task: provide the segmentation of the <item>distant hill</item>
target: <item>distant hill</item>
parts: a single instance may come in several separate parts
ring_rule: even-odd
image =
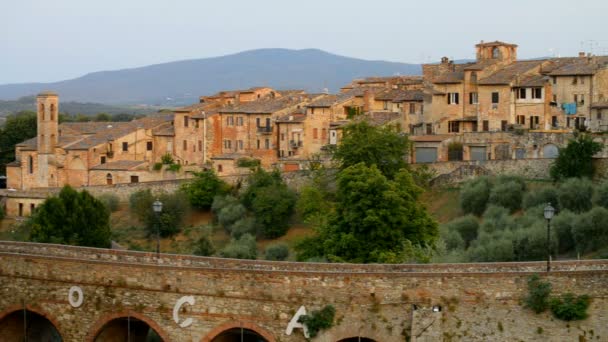
[[[23,96],[35,94],[43,90],[52,90],[59,93],[61,101],[95,102],[107,104],[123,104],[180,105],[195,102],[200,95],[206,95],[222,90],[248,88],[254,86],[269,86],[278,89],[304,89],[310,92],[319,92],[326,88],[334,92],[355,78],[374,76],[410,75],[422,73],[420,65],[381,61],[371,61],[340,56],[315,49],[296,50],[280,49],[259,49],[218,57],[172,62],[131,69],[96,72],[74,79],[51,83],[33,83],[0,85],[0,100],[13,100]]]
[[[144,114],[158,111],[157,108],[142,108],[122,106],[114,106],[97,103],[84,103],[69,101],[64,101],[63,96],[60,100],[59,109],[61,113],[72,114],[77,114],[92,115],[100,113],[115,114]],[[26,110],[32,111],[36,111],[36,100],[35,96],[26,96],[13,101],[12,100],[6,101],[0,100],[0,117],[13,113]]]

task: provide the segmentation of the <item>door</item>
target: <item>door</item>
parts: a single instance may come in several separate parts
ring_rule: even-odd
[[[437,161],[437,148],[429,147],[417,147],[415,151],[416,155],[416,163],[432,163]]]
[[[487,150],[485,146],[474,146],[470,147],[470,156],[471,160],[478,161],[485,161],[488,159],[486,150]]]
[[[337,144],[337,132],[335,130],[331,130],[330,133],[330,141],[329,143],[333,145]]]
[[[546,158],[553,158],[551,159],[557,158],[558,154],[558,147],[552,144],[548,144],[543,147],[543,157]]]

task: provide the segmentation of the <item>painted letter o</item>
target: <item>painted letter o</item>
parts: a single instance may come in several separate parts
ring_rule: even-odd
[[[84,300],[84,296],[83,292],[81,288],[77,286],[72,286],[69,291],[68,298],[70,305],[76,308],[81,306],[82,305]],[[78,298],[74,299],[74,298],[74,294],[76,294]]]

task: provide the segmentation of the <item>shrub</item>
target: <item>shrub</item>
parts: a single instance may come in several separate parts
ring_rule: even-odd
[[[547,256],[547,233],[546,226],[543,221],[539,220],[534,225],[527,227],[523,227],[513,231],[513,248],[515,255],[515,260],[521,261],[544,260]],[[551,246],[551,251],[554,252],[557,239],[554,233],[550,242]]]
[[[608,181],[603,181],[600,185],[596,187],[596,195],[594,199],[595,204],[602,207],[607,208],[608,208]]]
[[[163,163],[159,162],[158,162],[153,165],[153,170],[156,171],[160,171],[162,169]]]
[[[303,323],[307,328],[310,338],[316,337],[319,331],[322,330],[331,328],[333,326],[333,322],[335,315],[335,309],[332,305],[327,305],[320,310],[313,310],[310,314],[301,316],[299,319],[299,322]]]
[[[181,165],[179,164],[170,164],[168,168],[169,171],[178,172],[181,170]]]
[[[465,214],[473,214],[479,216],[485,211],[488,200],[489,200],[491,185],[489,181],[486,177],[480,177],[475,180],[465,183],[460,193],[460,204],[462,209]]]
[[[504,207],[508,209],[513,212],[521,208],[522,199],[524,191],[520,184],[515,181],[506,181],[508,182],[500,183],[496,184],[492,189],[490,193],[489,199],[489,203],[492,204]]]
[[[211,207],[211,209],[217,216],[221,210],[222,209],[228,206],[233,205],[239,204],[239,200],[235,197],[231,195],[227,195],[223,196],[214,196],[213,201]]]
[[[550,307],[553,314],[556,318],[567,321],[587,319],[587,310],[590,304],[590,297],[586,295],[576,296],[571,293],[566,293],[560,298],[553,298],[550,302]]]
[[[457,232],[461,238],[464,243],[464,247],[467,249],[471,242],[477,238],[479,228],[479,224],[477,219],[472,215],[468,215],[456,219],[450,222],[446,225],[448,230]],[[448,248],[451,249],[450,246],[452,244],[448,244]]]
[[[592,161],[592,157],[603,149],[603,145],[594,141],[592,137],[586,134],[578,134],[574,139],[569,141],[567,146],[559,150],[558,156],[551,168],[550,172],[551,176],[555,180],[559,180],[572,177],[592,177],[594,172]]]
[[[244,259],[256,259],[257,255],[257,247],[255,238],[250,234],[244,234],[241,238],[237,239],[232,239],[230,243],[222,249],[219,253],[221,257],[229,258]]]
[[[525,307],[526,307],[532,310],[536,313],[540,313],[543,312],[549,308],[549,298],[552,288],[551,283],[542,281],[538,275],[533,275],[528,278],[528,294],[524,299]]]
[[[509,212],[506,208],[498,206],[492,205],[486,209],[483,215],[483,221],[481,225],[481,230],[487,232],[503,231],[513,226],[513,218],[509,216]]]
[[[445,244],[445,248],[448,250],[460,250],[465,248],[465,242],[462,237],[460,233],[454,228],[450,227],[451,223],[440,227],[440,236],[442,240]]]
[[[559,204],[558,199],[558,193],[554,186],[550,186],[534,191],[530,191],[525,194],[523,198],[523,208],[530,208],[542,205],[545,206],[548,202],[557,209]]]
[[[608,209],[601,207],[594,207],[591,211],[578,215],[573,224],[572,230],[572,234],[576,247],[579,252],[583,252],[594,251],[608,244]]]
[[[310,217],[318,213],[323,212],[328,204],[324,199],[324,195],[318,187],[314,186],[306,186],[301,189],[300,195],[297,202],[297,209],[302,218],[306,220]]]
[[[289,249],[287,245],[283,243],[278,243],[280,244],[276,244],[268,246],[265,251],[265,259],[267,260],[282,261],[287,259],[289,255]]]
[[[425,164],[420,164],[416,167],[411,169],[410,172],[414,180],[415,184],[427,190],[431,185],[432,180],[437,177],[437,171],[431,168]]]
[[[256,224],[255,219],[251,217],[247,217],[239,219],[235,222],[228,228],[233,238],[239,238],[243,235],[248,233],[251,234],[255,234]]]
[[[163,193],[155,197],[149,189],[138,191],[132,194],[129,199],[131,213],[134,213],[143,224],[149,236],[155,236],[157,231],[157,224],[159,225],[160,235],[164,237],[168,237],[178,233],[181,229],[189,209],[189,202],[183,193],[179,192],[171,194]],[[152,204],[158,198],[163,204],[162,212],[157,217],[152,208]]]
[[[467,250],[466,257],[473,262],[503,262],[516,260],[513,248],[513,238],[511,230],[501,231],[497,231],[492,233],[488,233],[482,230],[478,238],[472,243],[470,248]]]
[[[118,210],[119,206],[119,197],[113,194],[103,194],[99,196],[99,200],[108,208],[110,212],[115,212]]]
[[[181,190],[185,192],[192,206],[199,209],[210,209],[216,196],[224,195],[228,192],[229,188],[228,184],[226,183],[217,176],[213,170],[206,170],[206,171],[195,173],[195,177],[191,182],[181,185]]]
[[[237,161],[237,167],[255,168],[260,166],[261,161],[259,159],[243,157],[244,158],[239,158]]]
[[[267,238],[274,238],[282,236],[288,231],[288,221],[293,213],[295,207],[296,199],[295,193],[285,186],[276,186],[274,187],[266,187],[258,190],[255,199],[253,200],[251,209],[256,217],[256,222],[262,235]]]
[[[562,210],[567,209],[577,213],[579,213],[590,210],[592,206],[593,189],[593,185],[589,179],[571,178],[565,181],[558,189],[558,196],[559,206]]]
[[[174,162],[174,160],[171,154],[169,153],[167,153],[162,156],[161,155],[161,160],[162,164],[169,165],[173,164]]]
[[[215,253],[215,249],[209,238],[206,236],[201,236],[203,237],[199,238],[195,245],[194,251],[192,252],[196,255],[201,256],[210,256],[214,254]]]
[[[246,208],[242,204],[238,203],[233,203],[228,205],[221,209],[217,215],[218,221],[222,227],[229,231],[234,223],[243,218],[246,214]]]

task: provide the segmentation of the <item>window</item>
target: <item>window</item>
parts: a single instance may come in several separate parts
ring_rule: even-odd
[[[584,94],[580,94],[580,100],[579,104],[582,105],[584,105],[585,101],[585,96]]]
[[[498,47],[494,47],[492,50],[492,58],[496,59],[500,57],[500,51]]]
[[[597,109],[597,113],[596,116],[597,120],[602,120],[602,113],[601,109]]]
[[[574,94],[573,97],[574,95],[574,102],[577,103],[578,103],[578,94]]]
[[[40,104],[40,110],[39,108],[41,118],[39,119],[44,120],[44,114],[45,108],[44,104]]]
[[[33,214],[34,214],[35,210],[35,204],[31,203],[30,206],[30,213]]]
[[[126,152],[127,150],[128,152],[128,142],[123,142],[122,145],[122,151]]]
[[[470,81],[471,83],[476,84],[477,82],[477,74],[474,70],[472,73],[471,71]]]
[[[244,120],[243,122],[243,117],[239,116],[241,117],[237,117],[236,125],[239,126],[243,126]]]
[[[553,84],[556,84],[557,82],[557,77],[555,76],[553,76],[552,79]]]
[[[388,101],[384,101],[383,104],[384,108],[383,106],[384,110],[386,110],[388,109]]]
[[[572,80],[572,85],[576,85],[578,83],[577,80],[577,76],[574,76]]]
[[[532,89],[532,99],[542,99],[542,88],[538,87]]]
[[[470,93],[469,94],[469,103],[472,104],[478,104],[478,93],[476,92],[472,92]]]
[[[198,147],[199,151],[202,151],[202,142],[200,139],[198,142]]]
[[[146,147],[147,151],[152,151],[153,149],[153,143],[151,141],[147,141],[149,142],[146,142]]]
[[[33,174],[33,158],[30,154],[30,156],[28,156],[28,170],[29,174]]]
[[[108,173],[106,176],[106,181],[107,185],[112,185],[113,183],[113,178],[112,174]]]
[[[558,127],[558,120],[557,116],[552,116],[552,127]]]
[[[492,92],[491,96],[492,98],[492,104],[498,104],[499,102],[499,93],[497,92]]]
[[[223,168],[221,164],[220,163],[217,167],[218,174],[219,172],[220,174],[223,170]]]
[[[459,93],[448,93],[448,100],[447,98],[448,104],[458,104],[459,102]]]
[[[189,127],[189,116],[184,116],[184,127]]]
[[[260,123],[260,118],[256,118],[256,127],[260,127],[261,126]]]
[[[411,114],[415,114],[416,110],[416,106],[415,103],[410,103],[409,106],[409,113]]]
[[[130,178],[131,183],[138,183],[139,181],[139,176],[135,175],[132,175]]]
[[[483,120],[483,131],[489,131],[489,121],[487,120]]]
[[[525,99],[526,97],[526,89],[524,88],[520,88],[518,89],[517,90],[517,99]]]
[[[318,128],[313,128],[313,139],[318,139]]]
[[[507,120],[501,120],[501,130],[503,131],[507,131],[507,124],[508,124]]]
[[[261,144],[260,146],[260,141],[258,138],[257,143],[257,149],[261,149],[260,148]]]
[[[230,116],[226,118],[226,125],[229,126],[233,126],[234,124],[234,117],[232,116]]]
[[[224,140],[224,148],[227,149],[231,149],[232,147],[231,140]]]
[[[105,156],[101,156],[100,159],[100,164],[105,164],[106,162],[106,158]]]
[[[243,140],[238,140],[237,145],[237,149],[243,150]]]
[[[183,150],[186,151],[187,151],[187,141],[185,140],[183,140]]]
[[[552,98],[553,98],[553,102],[557,102],[557,95],[553,95]]]
[[[281,141],[284,141],[285,139],[285,134],[283,133],[281,133],[280,138],[281,136]]]
[[[448,132],[451,133],[458,133],[459,131],[459,122],[457,121],[449,121],[448,124]]]
[[[517,115],[516,120],[517,124],[521,125],[525,125],[525,116],[523,115]]]
[[[539,127],[539,116],[531,116],[530,119],[530,129],[538,129]]]
[[[426,134],[433,134],[433,129],[432,124],[426,124]]]
[[[321,139],[325,140],[327,136],[327,132],[326,128],[323,128],[322,131],[321,135]]]
[[[479,122],[476,121],[472,122],[472,130],[473,132],[477,132],[478,130],[478,123]]]
[[[270,149],[270,141],[269,139],[265,139],[265,149]]]
[[[312,109],[311,107],[311,114],[314,114],[315,110],[314,106]]]
[[[50,120],[53,121],[55,117],[55,105],[53,104],[51,104],[50,109]]]
[[[583,76],[580,77],[580,82],[581,84],[585,84],[585,77]]]

